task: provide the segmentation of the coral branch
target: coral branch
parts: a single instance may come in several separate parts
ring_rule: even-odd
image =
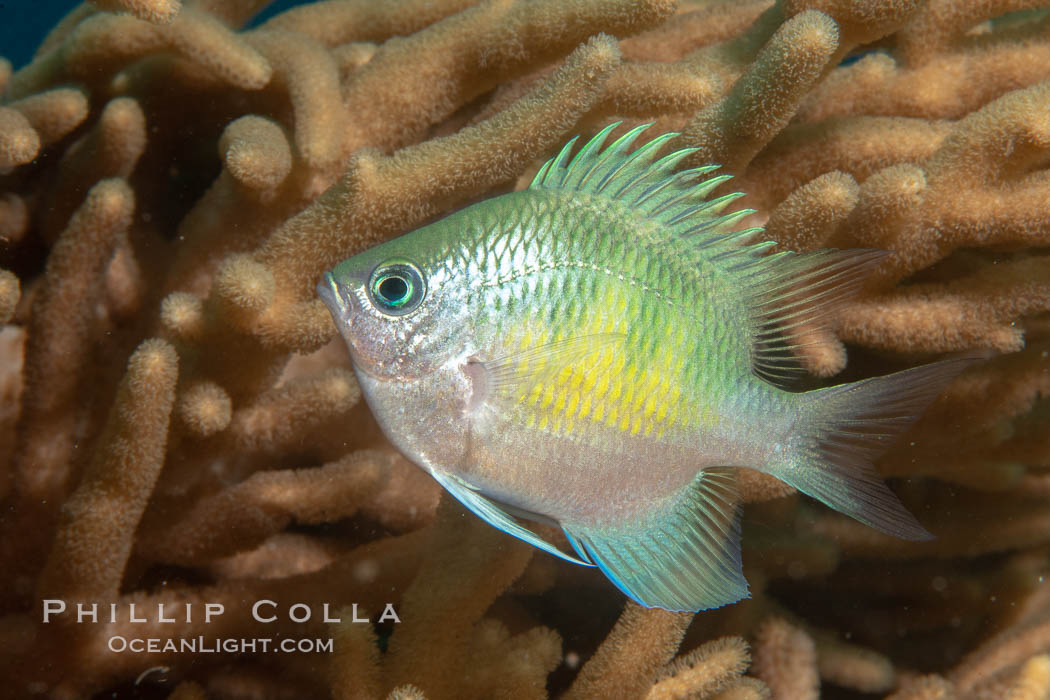
[[[782,619],[774,618],[763,624],[758,633],[755,645],[754,674],[769,686],[773,700],[803,700],[818,698],[820,685],[817,669],[817,657],[814,643],[808,634]]]
[[[866,693],[884,693],[893,689],[897,683],[896,674],[892,663],[887,657],[868,649],[840,641],[835,636],[826,634],[814,634],[820,678],[836,685]]]
[[[43,288],[34,301],[26,350],[25,393],[16,459],[17,488],[23,502],[50,501],[61,496],[70,483],[73,472],[70,463],[77,403],[75,399],[79,380],[87,359],[80,350],[91,342],[90,310],[101,288],[102,276],[119,236],[129,227],[134,206],[134,195],[123,180],[113,179],[103,181],[93,187],[56,243],[49,259]]]
[[[641,61],[674,62],[699,49],[733,39],[739,34],[748,30],[761,14],[773,4],[772,0],[744,0],[740,1],[718,0],[718,1],[693,4],[692,8],[683,6],[678,13],[659,26],[635,36],[621,40],[621,47],[627,59]]]
[[[711,641],[685,656],[675,659],[667,668],[662,679],[657,680],[645,696],[646,700],[667,700],[686,697],[703,697],[725,688],[735,681],[748,667],[750,659],[746,642],[739,638],[729,637]]]
[[[842,49],[848,50],[859,44],[868,44],[896,31],[912,19],[922,5],[922,0],[865,0],[849,2],[839,2],[835,0],[786,0],[784,4],[786,16],[790,17],[808,10],[817,10],[825,13],[833,19],[840,28]]]
[[[1050,608],[1046,591],[1042,587],[1019,612],[1027,613],[1018,617],[1018,624],[993,636],[964,660],[948,678],[963,692],[969,692],[982,683],[1012,669],[1019,667],[1034,656],[1043,652],[1050,642]],[[1037,662],[1032,671],[1038,671],[1041,662]]]
[[[926,167],[931,186],[935,188],[950,181],[954,186],[974,188],[1002,183],[1028,171],[1032,165],[1050,152],[1050,119],[1046,116],[1050,104],[1050,82],[1022,90],[1014,91],[995,101],[963,120],[955,127],[928,162]]]
[[[468,671],[472,662],[470,644],[472,628],[496,597],[521,574],[533,553],[532,549],[517,541],[508,542],[496,531],[473,519],[464,518],[459,506],[446,497],[439,511],[430,551],[413,583],[404,594],[400,616],[415,623],[402,625],[391,638],[389,650],[383,661],[385,682],[389,688],[412,682],[433,698],[464,697],[469,678]],[[532,667],[525,677],[501,679],[506,692],[522,683],[527,686],[551,671],[550,653],[539,653],[535,659],[520,659]],[[542,637],[533,641],[543,647],[553,642],[560,647],[560,640]]]
[[[1003,42],[998,45],[976,46],[967,53],[942,55],[919,67],[902,67],[891,57],[879,52],[864,57],[854,64],[838,68],[827,80],[807,97],[798,114],[807,121],[819,121],[833,117],[856,114],[929,119],[959,119],[1013,89],[1050,79],[1050,44]],[[997,79],[987,80],[992,73]]]
[[[645,609],[630,601],[608,637],[581,670],[572,686],[564,696],[564,700],[598,697],[641,697],[658,679],[666,664],[671,661],[693,617],[692,613],[673,613],[657,609]],[[733,668],[737,662],[731,660],[728,665]]]
[[[46,217],[41,225],[45,236],[53,237],[65,226],[72,211],[79,202],[79,194],[86,191],[98,181],[111,177],[128,178],[142,154],[146,143],[146,126],[145,117],[139,104],[131,98],[118,98],[107,103],[93,129],[69,149],[66,155],[62,175],[56,184]]]
[[[753,162],[737,186],[748,192],[755,191],[759,197],[751,206],[773,205],[785,199],[790,192],[824,173],[836,170],[849,174],[859,181],[866,181],[876,171],[896,163],[924,161],[933,153],[950,130],[951,124],[912,119],[858,116],[848,119],[830,119],[822,123],[791,125],[779,134]]]
[[[17,305],[21,295],[20,284],[19,280],[14,274],[6,270],[0,270],[0,324],[5,324],[9,322],[14,314]]]
[[[230,424],[231,437],[241,448],[256,451],[280,451],[296,444],[308,431],[349,411],[360,399],[360,390],[352,373],[346,370],[333,368],[318,376],[295,380],[280,388],[261,396],[252,404],[236,412]]]
[[[373,451],[354,452],[335,463],[312,469],[262,472],[255,474],[236,485],[195,503],[175,528],[146,537],[142,548],[151,558],[168,563],[194,565],[252,547],[284,529],[292,521],[305,525],[318,524],[352,516],[380,490],[392,462],[390,455]]]
[[[160,24],[170,23],[181,9],[181,0],[95,0],[94,3],[99,9],[111,11],[126,11],[143,20]]]
[[[832,247],[835,233],[856,207],[859,199],[859,189],[853,177],[839,171],[833,171],[824,174],[797,188],[771,212],[766,228],[769,236],[791,250],[806,251]]]
[[[380,652],[375,632],[371,626],[343,622],[332,625],[332,637],[334,645],[334,651],[329,664],[330,683],[335,700],[372,700],[381,696]],[[339,616],[342,620],[352,619],[352,610],[342,610]]]
[[[0,170],[6,170],[32,161],[40,150],[40,138],[27,118],[20,112],[7,107],[0,107]]]
[[[177,357],[170,345],[158,340],[144,341],[132,356],[104,433],[93,459],[80,484],[64,506],[55,541],[37,589],[41,596],[93,600],[116,600],[125,566],[130,554],[137,526],[164,462],[165,449],[177,375]]]
[[[1012,12],[1041,6],[1039,2],[1031,0],[990,0],[978,3],[956,3],[949,0],[929,0],[901,31],[898,40],[898,52],[904,60],[911,64],[921,64],[942,52],[968,29],[988,18]]]
[[[178,406],[178,413],[184,426],[190,433],[200,437],[207,437],[225,430],[229,424],[232,416],[232,403],[228,394],[220,387],[212,382],[199,382],[189,387],[181,394]]]
[[[77,23],[69,35],[53,48],[35,58],[33,62],[14,74],[9,90],[9,97],[16,99],[47,88],[59,82],[83,81],[95,84],[118,69],[124,62],[161,50],[173,50],[182,57],[207,69],[215,76],[240,88],[250,90],[262,88],[270,79],[270,66],[263,58],[211,16],[186,8],[179,12],[169,25],[156,25],[126,15],[94,14]]]
[[[889,297],[872,297],[849,305],[841,314],[840,334],[845,340],[878,347],[890,347],[910,351],[941,352],[977,348],[992,348],[1006,352],[1020,350],[1023,346],[1022,334],[1013,319],[1050,310],[1050,280],[1042,279],[1050,259],[1044,256],[1018,260],[1000,265],[987,265],[974,274],[934,288],[928,285],[914,285]]]
[[[363,69],[353,75],[344,96],[355,112],[348,137],[352,148],[375,146],[388,151],[412,143],[432,124],[450,115],[454,109],[492,87],[498,75],[502,80],[521,73],[525,67],[549,62],[567,53],[587,37],[602,32],[623,36],[652,26],[672,12],[674,4],[668,0],[645,0],[641,2],[585,0],[568,4],[554,0],[531,3],[487,2],[437,23],[405,40],[384,45]],[[415,57],[423,52],[434,57],[423,72],[418,69]],[[396,92],[386,89],[391,83],[400,86]]]
[[[381,6],[369,0],[326,0],[296,7],[269,20],[263,28],[294,32],[314,38],[329,46],[362,41],[380,41],[393,36],[406,36],[476,4],[478,0],[388,0]]]
[[[204,326],[202,304],[199,298],[187,293],[175,293],[165,298],[160,308],[160,318],[162,327],[175,338],[184,341],[194,341],[201,333]]]
[[[346,121],[339,79],[338,67],[330,53],[298,34],[272,31],[253,33],[250,44],[263,55],[273,68],[272,88],[287,90],[293,113],[295,152],[310,168],[323,170],[343,161],[348,152],[345,147],[344,130]]]
[[[828,16],[816,11],[807,11],[789,20],[776,32],[748,70],[735,84],[727,97],[698,113],[682,132],[681,143],[699,148],[689,159],[695,163],[720,163],[731,172],[740,172],[754,157],[787,123],[796,110],[801,99],[825,70],[839,46],[838,28]]]
[[[281,128],[275,123],[257,115],[247,115],[227,125],[219,142],[219,150],[226,168],[236,181],[251,190],[265,191],[274,189],[281,184],[291,171],[292,161],[290,146]]]
[[[29,213],[24,199],[16,194],[12,193],[1,193],[0,198],[0,242],[8,245],[13,244],[21,240],[29,226]]]
[[[81,90],[69,88],[60,88],[24,98],[16,102],[11,103],[10,107],[22,114],[37,133],[42,146],[48,146],[61,139],[75,129],[87,118],[89,110],[87,95]]]

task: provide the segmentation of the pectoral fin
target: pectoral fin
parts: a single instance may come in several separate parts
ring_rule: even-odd
[[[718,607],[748,597],[747,583],[742,573],[739,519],[736,510],[738,500],[735,469],[718,468],[704,471],[672,501],[668,508],[639,522],[599,529],[563,524],[573,546],[581,556],[596,563],[606,576],[626,594],[641,605],[675,611],[696,611]]]
[[[625,335],[621,333],[601,333],[574,337],[528,348],[519,352],[490,360],[474,362],[475,368],[470,372],[475,378],[475,383],[484,387],[483,394],[489,398],[510,398],[515,399],[537,383],[550,380],[567,367],[581,362],[609,345],[623,342]]]
[[[594,566],[590,562],[584,561],[563,552],[520,524],[500,505],[485,496],[455,475],[432,472],[435,479],[451,494],[467,508],[491,525],[544,551],[576,564]]]

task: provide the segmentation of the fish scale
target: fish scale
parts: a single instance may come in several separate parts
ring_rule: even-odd
[[[671,369],[657,364],[654,354],[657,345],[650,340],[656,334],[632,332],[626,334],[625,341],[635,347],[629,356],[635,358],[625,369],[627,355],[619,355],[615,367],[599,361],[593,372],[594,398],[601,408],[596,420],[617,428],[622,432],[639,432],[641,425],[641,410],[648,383],[659,380],[661,368],[665,375]],[[524,285],[518,285],[516,299],[543,297],[553,301],[546,306],[548,319],[553,321],[546,330],[549,337],[555,340],[586,327],[583,315],[586,308],[576,302],[582,290],[594,287],[593,277],[563,274],[537,282],[542,286],[534,290]],[[562,373],[566,376],[552,378],[522,389],[522,394],[533,400],[528,402],[539,414],[524,417],[531,424],[556,427],[564,417],[563,412],[570,386],[569,378],[574,375],[583,377],[592,362],[585,357],[574,365],[565,365]],[[624,309],[618,313],[630,319],[629,328],[654,328],[653,309],[648,305],[638,305],[629,311]],[[502,338],[516,331],[512,324],[503,322],[513,317],[505,316],[493,320],[494,338]],[[681,356],[692,348],[675,348],[665,339],[661,346],[668,357]],[[588,333],[595,334],[620,330],[619,326],[608,323],[587,329]],[[522,350],[535,343],[531,332],[517,344]],[[627,298],[606,300],[607,308],[619,310],[621,299],[626,304]],[[663,383],[681,385],[681,377],[665,377]],[[642,363],[649,365],[649,372],[639,373],[633,367]],[[541,230],[547,228],[541,220],[534,223]],[[612,353],[607,353],[609,360],[613,359]]]
[[[956,358],[883,377],[806,392],[786,391],[780,377],[794,370],[806,339],[884,256],[878,251],[773,252],[758,229],[738,227],[750,210],[724,212],[740,193],[707,198],[728,179],[712,166],[682,170],[677,167],[695,148],[660,154],[675,134],[665,134],[635,148],[640,126],[605,146],[612,124],[572,155],[575,140],[542,167],[528,189],[489,199],[341,262],[317,286],[346,342],[364,397],[389,440],[480,518],[514,536],[566,561],[598,567],[627,595],[645,606],[695,611],[734,602],[748,594],[740,559],[737,469],[744,466],[772,475],[845,514],[890,534],[915,540],[930,537],[876,474],[871,462],[972,358]],[[573,551],[566,551],[529,529],[530,520],[559,525]]]

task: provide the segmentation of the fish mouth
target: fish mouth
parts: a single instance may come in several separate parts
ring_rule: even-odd
[[[346,301],[345,295],[341,294],[339,288],[339,282],[335,281],[335,276],[330,272],[325,272],[321,279],[317,284],[317,294],[332,313],[334,315],[338,312],[344,312],[349,311]]]
[[[349,325],[351,316],[351,306],[349,295],[345,294],[331,272],[327,270],[323,275],[321,281],[317,284],[316,289],[318,295],[337,321],[341,321]]]
[[[319,296],[329,309],[333,309],[338,303],[338,297],[337,284],[333,276],[330,271],[326,271],[323,275],[321,281],[316,285],[316,290]]]

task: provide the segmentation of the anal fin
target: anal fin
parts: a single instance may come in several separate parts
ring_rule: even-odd
[[[643,606],[661,608],[672,611],[699,611],[732,603],[748,596],[747,583],[742,573],[736,470],[729,467],[704,470],[661,512],[655,513],[641,521],[605,528],[588,528],[562,522],[572,544],[582,556],[595,563],[624,593]]]

